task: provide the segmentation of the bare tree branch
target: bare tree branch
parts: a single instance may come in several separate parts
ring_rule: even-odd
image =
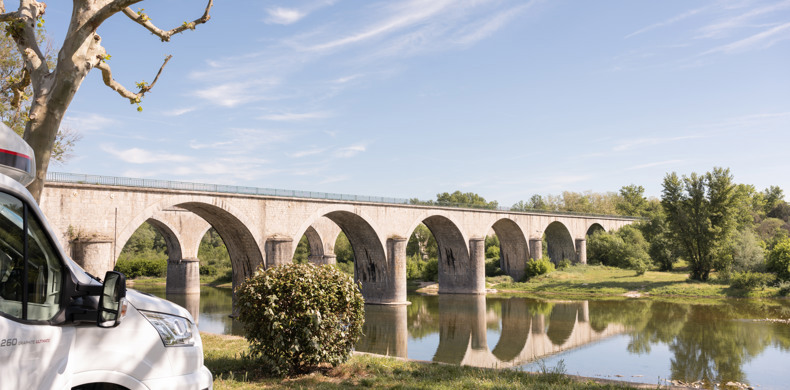
[[[144,27],[158,37],[163,41],[169,41],[172,36],[188,29],[193,31],[197,25],[206,23],[210,18],[209,12],[213,5],[213,0],[209,0],[203,15],[199,18],[191,22],[185,22],[181,25],[168,31],[164,31],[153,24],[148,16],[141,12],[135,12],[129,7],[127,7],[122,10],[124,14],[137,23]]]
[[[104,83],[109,87],[120,94],[123,97],[128,99],[133,103],[139,103],[146,93],[154,87],[165,66],[172,57],[170,54],[165,59],[156,76],[153,82],[150,84],[141,83],[139,86],[139,91],[135,93],[130,91],[112,77],[111,68],[101,57],[95,67],[101,70]]]

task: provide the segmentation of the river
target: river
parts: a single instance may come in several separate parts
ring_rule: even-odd
[[[409,306],[383,306],[367,305],[364,335],[355,348],[360,351],[420,360],[488,367],[511,368],[532,371],[562,367],[568,374],[664,385],[670,380],[692,383],[702,381],[707,388],[739,382],[764,389],[790,388],[790,300],[723,300],[669,301],[641,299],[577,300],[548,300],[522,297],[447,295],[435,296],[409,295]],[[227,316],[231,311],[231,294],[229,290],[202,286],[200,297],[171,296],[167,297],[194,312],[199,311],[198,326],[204,332],[243,335],[243,326]],[[142,290],[164,298],[164,287],[150,287]]]

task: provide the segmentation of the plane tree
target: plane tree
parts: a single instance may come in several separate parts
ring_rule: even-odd
[[[155,77],[151,83],[137,83],[134,88],[127,88],[113,78],[112,69],[107,62],[109,58],[97,30],[102,23],[114,15],[121,13],[166,43],[176,34],[193,29],[209,20],[214,0],[209,0],[201,17],[168,30],[164,30],[155,25],[149,16],[140,10],[135,11],[130,7],[144,0],[73,0],[71,19],[65,37],[54,64],[48,61],[44,50],[40,47],[36,29],[42,24],[47,5],[44,1],[30,0],[19,0],[19,7],[14,11],[6,12],[5,1],[0,0],[0,22],[4,23],[5,34],[13,39],[25,65],[17,76],[5,79],[3,88],[10,88],[13,96],[10,103],[17,106],[21,103],[24,92],[27,88],[32,88],[32,99],[29,106],[24,133],[24,138],[35,152],[36,164],[36,178],[28,188],[35,198],[39,201],[60,125],[71,102],[82,82],[91,70],[96,68],[101,71],[104,84],[131,102],[139,104],[142,98],[153,88],[171,56],[167,56]]]

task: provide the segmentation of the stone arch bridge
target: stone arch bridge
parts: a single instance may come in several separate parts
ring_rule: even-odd
[[[142,223],[149,222],[165,236],[168,250],[168,292],[193,293],[199,291],[197,252],[202,237],[212,225],[225,242],[232,263],[234,287],[253,274],[259,266],[270,267],[291,261],[298,242],[304,234],[309,240],[311,263],[335,263],[334,242],[342,230],[350,241],[355,256],[355,278],[361,282],[363,295],[367,303],[406,304],[406,244],[413,231],[421,223],[426,225],[435,237],[439,252],[439,293],[484,293],[484,239],[492,230],[500,239],[502,269],[517,280],[524,276],[526,259],[540,257],[545,244],[551,261],[567,260],[586,264],[586,236],[595,229],[614,230],[633,222],[633,218],[493,210],[411,205],[405,200],[199,184],[83,175],[51,174],[42,195],[41,206],[66,251],[91,274],[100,275],[112,269],[127,240]]]

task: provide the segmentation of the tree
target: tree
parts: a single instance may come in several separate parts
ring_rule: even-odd
[[[790,280],[790,239],[786,238],[778,243],[769,253],[767,261],[767,267],[769,271],[775,273],[780,280],[786,281]]]
[[[40,47],[36,29],[43,21],[46,5],[43,1],[31,0],[20,0],[17,11],[5,13],[4,0],[0,0],[0,22],[5,22],[5,31],[16,43],[17,49],[24,59],[24,68],[11,85],[13,93],[21,95],[27,87],[32,88],[32,99],[27,115],[24,137],[35,153],[36,163],[36,178],[28,188],[36,200],[40,198],[58,130],[68,108],[81,83],[93,68],[98,68],[102,73],[104,84],[132,102],[139,104],[144,95],[154,87],[170,57],[168,56],[151,84],[144,82],[137,83],[137,92],[130,91],[113,78],[111,69],[107,62],[110,57],[101,45],[101,38],[97,33],[98,27],[107,19],[121,12],[163,41],[169,41],[172,36],[207,22],[210,18],[209,12],[213,5],[213,0],[209,0],[202,17],[167,31],[159,29],[142,10],[135,12],[129,7],[144,0],[110,0],[74,1],[71,20],[55,65],[50,64],[45,53]],[[19,107],[19,98],[12,102],[12,107]]]
[[[408,241],[406,251],[407,256],[419,256],[420,259],[427,260],[430,258],[438,258],[438,247],[435,238],[428,228],[423,224],[419,224],[415,229]]]
[[[644,187],[632,184],[627,186],[622,187],[619,192],[620,198],[615,207],[619,214],[629,216],[644,216],[648,205],[648,202],[644,195]]]
[[[783,191],[780,187],[776,186],[771,186],[763,191],[764,203],[764,210],[765,214],[769,213],[776,207],[781,203],[784,203],[784,198]]]
[[[450,206],[463,207],[478,208],[495,209],[499,206],[497,201],[487,202],[484,198],[477,194],[472,192],[462,193],[460,191],[456,191],[451,194],[447,192],[437,194],[437,199],[436,204],[442,206]]]
[[[661,204],[665,212],[671,238],[678,244],[683,258],[688,261],[691,269],[690,278],[707,281],[716,261],[720,267],[725,265],[728,257],[727,244],[734,233],[735,221],[733,209],[737,200],[735,196],[735,188],[729,169],[717,168],[703,175],[693,173],[688,177],[679,178],[674,172],[664,178]]]
[[[23,80],[18,79],[22,73],[25,65],[22,57],[16,48],[16,44],[10,35],[2,34],[0,38],[0,79],[5,83],[0,90],[0,121],[20,135],[24,136],[25,127],[28,120],[28,113],[33,92],[30,84],[23,88],[20,84]],[[56,136],[51,158],[58,162],[65,162],[70,157],[75,143],[81,139],[81,135],[71,127],[61,127]],[[46,33],[43,24],[36,28],[38,44],[46,47],[45,54],[49,67],[54,66],[54,61],[49,43],[44,39]]]

